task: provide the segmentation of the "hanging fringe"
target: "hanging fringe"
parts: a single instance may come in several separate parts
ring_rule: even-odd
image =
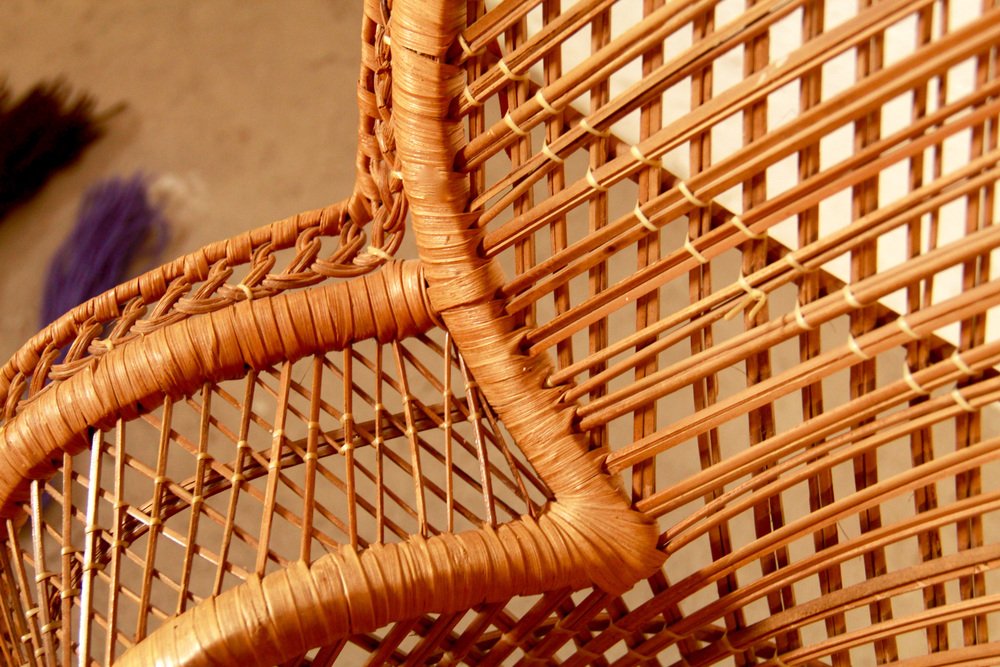
[[[103,134],[105,122],[118,108],[96,117],[94,113],[95,102],[89,95],[81,94],[73,99],[68,85],[60,81],[39,83],[17,100],[11,102],[11,95],[5,83],[0,82],[0,220],[17,205],[34,195],[54,173],[77,159],[84,149]]]
[[[75,227],[52,260],[45,287],[41,317],[43,324],[50,322],[76,305],[113,287],[127,278],[126,273],[134,263],[138,254],[148,254],[147,263],[153,264],[164,248],[167,238],[167,230],[160,203],[151,203],[145,177],[139,174],[127,179],[115,178],[99,183],[88,190],[83,199]]]

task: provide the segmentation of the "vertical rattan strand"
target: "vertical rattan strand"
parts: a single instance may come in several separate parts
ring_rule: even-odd
[[[443,345],[442,394],[442,407],[443,423],[439,426],[443,430],[446,483],[445,481],[446,505],[446,524],[448,532],[453,532],[455,525],[455,512],[453,438],[452,391],[453,354],[454,348],[450,333],[446,333]]]
[[[323,355],[315,355],[311,362],[312,374],[310,387],[309,408],[305,462],[305,474],[302,515],[303,525],[302,534],[299,551],[301,559],[305,562],[311,562],[311,550],[313,539],[313,523],[316,487],[316,474],[318,463],[319,420],[322,395]]]
[[[529,81],[522,78],[514,78],[506,83],[504,92],[508,117],[527,101],[529,93]],[[514,248],[514,265],[517,274],[536,264],[535,236],[528,236],[518,241]],[[529,160],[532,155],[532,138],[530,132],[522,134],[523,130],[518,130],[516,139],[509,148],[510,165],[512,170]],[[522,14],[521,18],[515,22],[505,31],[504,39],[508,52],[515,52],[524,40],[524,36],[527,32],[527,18]],[[529,189],[521,195],[517,197],[513,204],[515,215],[532,209],[534,205],[533,189]],[[534,326],[537,320],[534,305],[518,314],[526,326]],[[511,125],[515,125],[514,121],[510,120]]]
[[[344,410],[341,419],[343,424],[344,440],[341,451],[343,455],[345,492],[348,515],[347,525],[349,542],[353,548],[358,549],[357,489],[355,475],[355,434],[353,397],[354,393],[354,382],[353,378],[354,356],[352,346],[346,346],[342,354],[343,364],[343,406]]]
[[[269,555],[270,537],[275,511],[279,478],[281,471],[281,458],[286,439],[285,430],[291,379],[292,361],[282,363],[279,378],[279,384],[275,400],[275,412],[272,430],[271,447],[268,456],[268,465],[265,492],[263,503],[259,542],[257,548],[254,572],[259,578],[265,575]]]
[[[72,531],[74,507],[72,496],[73,465],[71,456],[63,454],[62,503],[61,541],[61,571],[60,612],[62,616],[62,626],[60,638],[61,660],[63,665],[70,665],[72,661],[72,609],[75,596],[72,567],[76,550],[72,541]],[[109,645],[114,646],[113,634],[109,628]],[[110,660],[105,659],[106,664],[110,664]]]
[[[934,443],[933,430],[928,427],[913,431],[909,439],[912,465],[920,465],[934,457]],[[923,338],[905,343],[907,372],[918,372],[929,365],[930,339]],[[917,539],[923,561],[939,558],[943,554],[941,530],[929,530],[918,534]],[[928,7],[917,14],[917,45],[925,45],[933,39],[934,7]],[[938,508],[937,489],[933,484],[914,491],[915,512],[922,513]],[[915,257],[922,252],[923,218],[917,218],[907,225],[907,257]],[[913,117],[916,121],[927,115],[931,91],[931,81],[913,90]],[[930,289],[929,277],[907,287],[905,316],[921,307],[921,293]],[[940,624],[927,628],[927,645],[931,652],[948,649],[949,644],[946,625]],[[923,588],[923,600],[925,609],[943,606],[947,601],[944,583],[939,583]],[[911,191],[923,186],[925,169],[925,152],[919,152],[911,159],[909,173]],[[939,146],[934,146],[931,152],[932,180],[941,174]],[[925,396],[917,396],[909,401],[910,406],[916,406],[928,400]],[[935,101],[945,102],[943,98]]]
[[[376,491],[375,506],[376,532],[375,543],[384,543],[385,535],[385,528],[384,459],[384,425],[383,382],[384,378],[383,367],[383,344],[376,344],[375,355],[375,413],[374,417],[375,425],[373,442],[375,459],[375,483]]]
[[[18,632],[16,645],[22,648],[21,656],[23,664],[38,665],[36,657],[41,649],[41,642],[35,617],[37,612],[31,612],[35,608],[33,603],[25,569],[23,552],[17,546],[17,527],[12,519],[6,519],[5,524],[7,544],[2,546],[4,571],[10,579],[8,587],[12,594],[9,599],[14,607],[13,612],[16,623],[15,627]]]
[[[656,464],[654,459],[633,468],[631,493],[633,501],[646,497],[656,491]],[[660,194],[660,186],[663,175],[660,166],[652,165],[639,173],[637,205],[641,207],[644,203]],[[636,332],[661,319],[659,290],[639,298],[636,304]],[[639,140],[643,141],[662,127],[662,96],[658,96],[649,103],[641,107]],[[637,243],[637,268],[640,270],[660,257],[660,245],[659,232],[650,232]],[[657,426],[656,404],[646,406],[635,412],[633,418],[633,440],[642,438],[656,430]],[[642,56],[642,70],[644,78],[663,64],[663,46],[661,44]],[[655,357],[635,367],[635,379],[640,380],[659,366]],[[643,15],[647,16],[663,5],[663,0],[645,0],[643,4]],[[649,343],[645,341],[635,346],[637,353]]]
[[[500,450],[508,465],[515,484],[520,496],[529,500],[528,511],[530,516],[537,518],[537,506],[530,500],[530,496],[524,480],[524,474],[531,474],[530,470],[524,469],[524,465],[514,457],[503,433],[495,413],[490,409],[488,404],[483,404],[482,409],[490,427],[491,441]],[[532,475],[535,488],[542,486],[541,481]],[[495,466],[490,465],[490,472],[495,472]],[[484,448],[484,453],[489,451]]]
[[[14,555],[23,613],[27,619],[29,632],[19,638],[21,644],[27,644],[33,664],[42,664],[38,660],[44,650],[44,645],[41,634],[39,619],[39,607],[44,601],[35,601],[32,597],[32,587],[28,576],[24,553],[18,550]],[[12,549],[16,549],[17,541],[12,523],[8,521],[8,539]]]
[[[549,254],[555,254],[565,249],[568,244],[567,222],[565,216],[559,216],[549,223],[549,235],[550,241]],[[558,80],[563,72],[561,48],[548,51],[543,59],[544,81],[546,86]],[[552,159],[553,164],[546,177],[546,185],[549,196],[553,196],[566,186],[566,173],[562,162]],[[545,143],[548,147],[557,142],[562,133],[566,115],[561,112],[551,115],[545,122]],[[556,347],[556,369],[563,368],[573,363],[573,348],[572,341],[561,341]],[[553,305],[557,315],[568,310],[571,304],[569,286],[562,286],[553,291]],[[561,0],[546,0],[543,4],[543,22],[547,25],[556,20],[561,14]]]
[[[0,643],[0,659],[5,660],[7,664],[16,665],[30,664],[23,652],[26,645],[19,640],[24,633],[20,630],[24,620],[20,614],[19,601],[15,587],[11,585],[9,564],[6,549],[0,548],[0,578],[0,631],[13,638],[17,637],[18,641],[4,642]]]
[[[818,470],[808,483],[810,511],[816,511],[834,501],[833,476],[828,469]],[[804,112],[822,101],[823,72],[821,66],[803,74],[801,81],[800,108]],[[819,240],[819,207],[817,203],[798,213],[798,239],[800,249]],[[824,33],[826,0],[819,0],[805,6],[803,12],[803,43]],[[824,410],[823,384],[818,381],[804,386],[801,391],[802,416],[803,422],[820,416]],[[821,173],[821,148],[818,142],[803,148],[799,155],[799,182],[805,181]],[[804,306],[819,298],[821,289],[820,274],[816,271],[808,271],[801,274],[798,284],[797,306]],[[801,332],[799,339],[799,360],[805,362],[819,355],[822,349],[822,335],[819,327]],[[818,575],[820,590],[824,595],[840,589],[844,583],[842,573],[838,563],[832,563]],[[836,526],[825,526],[813,533],[813,545],[818,552],[836,545],[840,539]],[[829,615],[823,623],[828,637],[844,633],[846,629],[846,617],[841,613]],[[850,667],[850,656],[845,652],[835,652],[831,657],[834,667]]]
[[[42,482],[34,481],[31,486],[32,532],[32,551],[34,563],[35,576],[34,587],[39,602],[37,607],[42,645],[42,653],[39,657],[44,658],[44,664],[48,667],[55,667],[55,645],[53,639],[53,630],[49,604],[48,583],[49,577],[55,574],[46,570],[45,532],[42,526]],[[89,614],[89,606],[84,611]]]
[[[333,527],[343,535],[346,541],[350,542],[350,530],[349,523],[345,521],[323,504],[314,503],[312,510],[313,529],[310,535],[310,540],[317,539],[325,550],[335,548],[345,542],[319,532],[315,527],[315,517],[317,512],[331,523]],[[347,494],[347,486],[345,482],[326,466],[322,465],[317,462],[315,469],[317,474],[329,482],[339,492]],[[361,466],[357,466],[363,474],[370,477],[370,473]],[[342,449],[342,445],[335,445],[338,455]],[[304,457],[308,456],[307,449],[299,454]],[[325,359],[322,362],[324,368],[329,368]],[[299,559],[305,562],[312,562],[315,558],[309,560]],[[342,428],[339,433],[342,437],[344,432]],[[364,500],[358,503],[365,507]],[[310,554],[312,554],[312,547],[310,541]],[[299,453],[299,449],[295,449],[296,453]],[[315,477],[312,484],[316,484]],[[314,489],[314,493],[320,489]],[[307,495],[303,492],[303,498]],[[364,508],[370,510],[370,506]]]
[[[179,615],[185,611],[190,593],[191,577],[196,547],[198,543],[198,531],[204,503],[204,479],[209,467],[208,461],[210,457],[208,450],[211,424],[211,410],[213,391],[212,383],[204,383],[201,389],[201,403],[199,407],[199,427],[196,460],[195,478],[190,510],[191,515],[189,521],[186,544],[179,588],[177,605],[175,615]]]
[[[410,462],[410,471],[414,488],[414,504],[416,508],[416,516],[418,524],[418,534],[424,537],[428,536],[428,530],[427,511],[420,448],[420,438],[415,422],[413,401],[406,370],[406,363],[397,340],[393,341],[392,346],[403,405],[403,414],[405,422],[405,435],[409,444]]]
[[[220,557],[212,590],[213,597],[221,592],[226,574],[225,568],[235,530],[236,517],[239,495],[243,488],[244,480],[244,467],[247,459],[250,455],[248,441],[254,395],[257,383],[258,372],[251,369],[244,381],[244,392],[240,406],[240,414],[235,457],[225,521],[219,551]]]
[[[96,429],[92,438],[88,476],[85,536],[80,602],[81,621],[79,629],[78,650],[81,661],[89,661],[91,649],[91,619],[94,613],[94,589],[97,570],[104,568],[96,559],[97,540],[101,529],[97,521],[98,494],[101,489],[101,475],[103,446],[103,433]],[[39,482],[33,482],[33,486],[37,487]]]
[[[968,234],[982,226],[994,224],[993,193],[995,187],[987,187],[969,195],[966,201],[966,215],[965,229]],[[964,412],[955,419],[957,447],[968,447],[980,442],[983,434],[983,416],[979,410],[969,413]],[[958,353],[984,343],[986,332],[985,314],[961,321]],[[990,254],[985,254],[964,264],[962,277],[963,289],[969,289],[990,279]],[[993,118],[988,134],[985,124],[973,127],[969,159],[973,160],[997,145],[996,119]],[[959,549],[963,550],[982,546],[985,542],[983,520],[979,517],[974,517],[958,526]],[[989,642],[989,631],[986,614],[980,614],[963,620],[963,638],[966,645]],[[974,497],[982,493],[982,470],[974,469],[955,477],[956,497],[960,499]],[[996,76],[997,54],[994,48],[976,56],[976,85],[980,87]],[[962,600],[985,596],[987,587],[985,573],[979,572],[961,579],[959,588]],[[960,389],[981,379],[977,373],[959,380],[956,386]],[[996,3],[990,0],[983,0],[983,6],[986,10]]]
[[[588,203],[588,235],[608,225],[608,193],[598,189]],[[598,52],[611,41],[610,9],[596,14],[591,23],[591,55]],[[589,151],[588,174],[592,173],[604,165],[608,158],[609,146],[606,134],[593,131],[594,136],[589,137]],[[588,354],[595,354],[609,345],[608,322],[605,317],[590,324],[587,330]],[[588,294],[594,296],[604,291],[609,286],[608,265],[601,261],[588,271]],[[589,90],[589,112],[594,113],[609,101],[610,94],[609,81],[602,80]],[[608,428],[603,426],[589,430],[588,435],[592,447],[608,446]],[[605,387],[597,387],[589,394],[589,398],[596,399],[605,393]],[[589,370],[592,375],[604,370],[605,364],[599,364]]]
[[[883,69],[884,33],[878,33],[856,50],[856,77],[861,80]],[[852,193],[852,219],[858,219],[878,209],[879,175],[854,186]],[[865,243],[851,251],[851,284],[875,274],[878,270],[877,243]],[[854,152],[860,151],[880,139],[881,109],[876,108],[854,122]],[[865,359],[850,368],[850,389],[852,398],[872,392],[877,385],[875,360]],[[860,490],[879,481],[878,464],[874,454],[866,454],[854,459],[855,489]],[[850,334],[856,338],[877,326],[876,309],[871,306],[854,310],[850,315]],[[871,578],[885,574],[888,567],[884,550],[876,549],[864,556],[866,577]],[[875,643],[875,653],[880,662],[893,661],[898,658],[898,648],[895,638],[891,637]],[[882,525],[881,508],[875,505],[859,517],[860,531],[867,532]],[[890,600],[880,600],[869,607],[872,622],[877,623],[892,620],[892,610]],[[864,9],[873,4],[870,0],[861,0],[859,9]]]
[[[700,261],[703,256],[692,253],[697,260],[688,272],[688,296],[690,304],[697,303],[713,293],[712,264]],[[693,136],[690,143],[689,165],[691,177],[695,177],[711,165],[712,143],[711,133],[706,131]],[[719,392],[719,376],[711,372],[692,384],[693,411],[698,412],[716,403]],[[722,460],[718,429],[712,428],[696,437],[700,466],[703,470],[710,469]],[[693,111],[710,102],[713,96],[713,72],[710,66],[692,73],[690,105]],[[712,203],[706,200],[707,206],[696,206],[689,211],[686,239],[697,240],[712,230]],[[732,551],[732,539],[728,525],[721,525],[709,533],[710,552],[713,559],[725,558]],[[690,335],[689,348],[692,355],[710,350],[714,344],[713,326],[710,321],[702,328],[695,328]],[[697,18],[692,24],[692,40],[696,43],[710,38],[715,31],[715,10],[713,8]],[[737,577],[733,574],[716,581],[717,594],[721,597],[731,593],[739,588]],[[743,610],[735,610],[724,618],[726,630],[744,627],[746,623]],[[687,643],[678,647],[683,656],[691,655],[697,644]],[[698,194],[691,193],[691,200],[697,200]],[[737,665],[745,658],[736,656]],[[685,184],[683,192],[691,192]],[[715,496],[714,492],[705,499]]]
[[[496,525],[496,516],[491,485],[491,480],[488,469],[488,461],[482,458],[486,451],[482,414],[478,385],[469,372],[462,357],[459,357],[460,369],[463,376],[467,403],[469,413],[468,419],[473,428],[474,444],[479,463],[479,472],[482,490],[486,521],[490,525]]]
[[[464,65],[467,81],[477,81],[488,68],[483,55],[487,51],[485,46],[473,47],[473,53],[465,60]],[[484,131],[486,126],[486,110],[482,104],[476,104],[469,109],[467,114],[470,139],[473,139]],[[470,179],[470,186],[473,198],[477,196],[486,188],[486,175],[485,170],[475,170]],[[467,7],[470,16],[481,17],[487,13],[485,0],[468,0]]]
[[[754,506],[755,530],[759,537],[785,524],[785,512],[781,496],[773,496]],[[748,413],[749,445],[753,447],[773,436],[776,430],[774,403],[767,403]],[[744,53],[744,75],[747,79],[769,66],[770,36],[765,32],[749,42]],[[769,133],[768,122],[768,98],[750,107],[744,115],[744,142],[749,146]],[[767,236],[761,239],[750,239],[745,243],[741,271],[749,276],[769,264],[768,253],[771,243]],[[766,170],[762,170],[743,185],[743,210],[746,214],[764,203],[768,199]],[[761,349],[746,358],[747,386],[768,379],[772,374],[772,357],[770,349]],[[769,321],[770,309],[765,296],[749,302],[750,308],[744,312],[744,326],[748,331]],[[782,545],[772,553],[762,554],[760,562],[764,575],[786,566],[791,561],[787,545]],[[767,597],[769,613],[775,614],[796,605],[794,591],[790,586]],[[776,637],[776,649],[779,653],[799,647],[803,641],[797,630]]]
[[[149,528],[144,563],[142,584],[139,593],[140,597],[135,638],[136,643],[146,637],[148,624],[148,617],[151,611],[152,584],[155,573],[156,546],[162,530],[162,518],[160,514],[167,479],[166,474],[174,400],[170,397],[165,397],[162,409],[156,459],[155,476],[153,481],[152,502],[149,517]]]
[[[119,612],[122,593],[121,573],[125,547],[123,530],[128,508],[125,498],[125,467],[126,457],[124,456],[127,428],[125,420],[119,418],[115,426],[114,459],[115,467],[114,471],[112,544],[110,558],[109,590],[107,612],[108,624],[104,663],[109,666],[115,661],[119,630]]]

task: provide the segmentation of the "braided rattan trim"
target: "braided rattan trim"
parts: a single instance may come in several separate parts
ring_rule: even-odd
[[[580,569],[563,566],[572,554],[566,541],[545,539],[546,535],[561,534],[555,523],[568,520],[549,513],[536,521],[528,517],[494,528],[488,526],[474,532],[444,534],[426,539],[416,535],[402,544],[373,544],[359,554],[348,545],[307,565],[301,561],[262,579],[254,578],[192,609],[130,650],[116,664],[126,667],[152,665],[277,665],[314,647],[354,633],[372,631],[394,620],[413,617],[430,610],[445,612],[466,609],[480,603],[501,601],[518,594],[570,586],[581,587],[588,581]]]
[[[350,277],[364,274],[386,262],[402,240],[401,233],[393,235],[378,234],[385,250],[373,244],[363,253],[365,237],[358,224],[347,215],[350,200],[323,208],[305,212],[209,245],[139,276],[77,306],[28,340],[0,371],[0,404],[22,400],[18,385],[26,376],[41,377],[33,382],[29,395],[42,387],[48,373],[53,380],[64,380],[89,365],[88,355],[101,356],[119,344],[111,339],[94,341],[108,323],[115,322],[115,336],[124,334],[126,338],[145,335],[194,314],[218,310],[238,301],[279,294],[285,290],[314,284],[325,277]],[[272,274],[273,253],[293,246],[300,250],[290,269]],[[253,265],[254,284],[223,284],[233,267],[249,263]],[[319,236],[340,237],[339,247],[328,257],[318,257]],[[163,299],[184,301],[184,308],[171,308],[162,313],[162,301],[150,316],[138,320],[147,306]],[[191,293],[191,284],[219,280],[210,293]],[[51,364],[67,345],[70,352],[57,368]],[[7,417],[16,410],[8,404]]]
[[[462,120],[446,113],[464,85],[464,70],[440,61],[437,56],[447,52],[465,22],[465,3],[449,0],[430,2],[397,0],[394,9],[393,61],[397,72],[395,92],[399,150],[404,168],[407,198],[412,207],[414,232],[425,267],[429,297],[448,328],[482,390],[516,442],[555,496],[546,513],[566,513],[575,517],[562,537],[546,537],[569,542],[572,552],[561,567],[583,567],[589,580],[608,591],[622,591],[655,569],[663,559],[655,547],[655,530],[645,517],[628,509],[628,504],[601,466],[606,450],[590,450],[586,436],[572,427],[571,406],[559,402],[559,389],[545,389],[545,379],[552,373],[547,355],[526,355],[518,348],[522,337],[496,295],[504,277],[496,261],[480,254],[483,231],[475,224],[476,215],[467,212],[471,197],[468,176],[455,168],[454,157],[464,144]]]
[[[63,453],[77,454],[90,444],[84,435],[89,427],[109,426],[119,417],[134,418],[142,406],[153,408],[166,396],[190,395],[205,382],[241,377],[248,368],[263,368],[282,360],[292,360],[322,351],[341,349],[353,341],[370,338],[385,342],[421,332],[435,324],[424,298],[420,267],[414,263],[390,263],[384,270],[358,279],[276,296],[240,301],[228,308],[188,318],[108,351],[91,371],[73,376],[41,394],[0,430],[0,512],[5,518],[13,515],[16,503],[25,499],[29,481],[50,477]]]

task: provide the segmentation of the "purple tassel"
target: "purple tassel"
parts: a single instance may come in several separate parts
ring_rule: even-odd
[[[45,288],[41,317],[43,324],[50,322],[80,303],[123,282],[140,249],[152,257],[146,263],[152,264],[162,251],[167,238],[165,221],[159,207],[152,204],[147,193],[146,179],[140,174],[128,179],[113,178],[91,187],[84,196],[75,227],[52,260]]]

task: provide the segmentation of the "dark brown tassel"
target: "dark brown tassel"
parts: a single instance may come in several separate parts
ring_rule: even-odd
[[[109,114],[95,115],[93,98],[86,94],[72,95],[68,85],[61,81],[40,83],[14,101],[5,83],[0,85],[0,220],[17,205],[34,195],[55,172],[76,160],[85,148],[102,135]]]

